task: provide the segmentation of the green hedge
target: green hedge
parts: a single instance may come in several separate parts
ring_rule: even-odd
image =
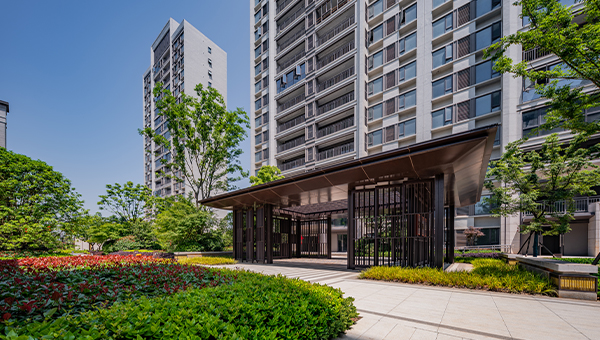
[[[180,339],[187,338],[210,339],[332,339],[351,327],[357,314],[351,298],[343,298],[341,290],[330,287],[278,276],[266,276],[245,272],[240,274],[238,281],[232,284],[198,290],[194,289],[158,298],[144,298],[116,304],[109,308],[84,313],[78,316],[64,316],[52,321],[31,323],[19,328],[9,326],[2,330],[0,325],[0,339],[87,339]]]

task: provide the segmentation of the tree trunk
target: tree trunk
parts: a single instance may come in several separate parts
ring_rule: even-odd
[[[539,254],[539,233],[536,231],[534,234],[534,238],[533,253],[533,257],[537,257]]]

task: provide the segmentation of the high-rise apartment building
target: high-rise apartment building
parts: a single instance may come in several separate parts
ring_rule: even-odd
[[[9,112],[9,103],[4,101],[0,100],[0,147],[2,147],[6,148],[7,144],[7,115]]]
[[[181,24],[170,18],[152,45],[150,52],[150,67],[143,73],[143,127],[151,127],[158,133],[170,139],[170,133],[167,127],[167,123],[158,113],[155,104],[159,98],[155,98],[152,92],[156,83],[161,82],[164,88],[170,90],[175,97],[180,97],[182,93],[195,96],[194,86],[201,83],[205,87],[212,87],[218,90],[227,103],[227,54],[218,46],[185,20]],[[169,161],[171,157],[171,150],[167,150],[153,142],[150,138],[144,137],[144,183],[151,189],[153,194],[157,196],[185,195],[190,192],[185,183],[178,183],[162,176],[157,172],[162,169],[166,170],[161,160]]]
[[[287,0],[251,0],[251,27],[252,131],[252,174],[263,165],[276,165],[288,176],[491,124],[500,124],[491,159],[498,159],[507,144],[528,134],[543,121],[546,100],[535,94],[531,84],[493,70],[491,61],[483,57],[483,50],[505,36],[528,28],[527,19],[520,19],[520,9],[510,0]],[[467,242],[462,232],[469,226],[481,228],[485,235],[477,243],[511,246],[515,253],[524,241],[518,231],[519,224],[527,222],[527,216],[504,218],[492,217],[489,207],[482,203],[456,210],[457,246]],[[548,244],[565,244],[564,253],[572,255],[597,254],[600,237],[600,221],[593,222],[592,210],[598,199],[594,197],[581,198],[582,217],[572,225],[573,231],[560,240],[546,238]],[[534,67],[552,67],[558,63],[555,57],[538,50],[524,51],[512,46],[507,52],[514,61],[529,60]],[[539,145],[544,137],[532,136],[529,146]],[[598,112],[588,112],[589,119],[598,119]],[[573,0],[562,0],[566,5],[573,5]]]

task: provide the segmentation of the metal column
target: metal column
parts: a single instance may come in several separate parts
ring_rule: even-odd
[[[454,221],[455,213],[455,206],[451,204],[448,208],[448,219],[447,224],[448,222],[447,233],[447,240],[448,244],[447,251],[448,262],[453,264],[454,260],[455,235]]]
[[[300,218],[297,218],[296,223],[296,257],[299,258],[301,257],[301,245],[302,239],[301,226],[301,222]]]
[[[327,247],[327,258],[330,259],[332,258],[331,244],[332,240],[332,222],[331,215],[328,215],[327,220],[327,242],[328,240]]]
[[[265,220],[266,242],[266,261],[269,265],[273,263],[273,222],[272,205],[267,204],[263,207],[264,211]]]
[[[435,175],[434,190],[434,232],[433,236],[434,250],[434,267],[443,268],[444,260],[444,174]]]
[[[347,233],[348,233],[347,237],[348,241],[347,250],[347,269],[355,269],[354,238],[355,228],[354,223],[355,225],[354,216],[354,190],[350,190],[348,197],[348,224]]]
[[[246,212],[246,249],[247,255],[246,260],[251,263],[253,262],[254,256],[254,210],[249,208]]]

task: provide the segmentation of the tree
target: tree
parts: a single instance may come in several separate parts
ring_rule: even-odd
[[[485,186],[493,194],[487,200],[495,207],[491,211],[497,216],[511,216],[523,211],[532,215],[531,223],[520,226],[521,233],[533,233],[536,238],[534,245],[534,255],[537,255],[537,235],[541,233],[548,235],[564,234],[570,231],[569,223],[573,218],[575,207],[573,203],[575,195],[595,195],[592,187],[600,183],[600,169],[590,161],[598,156],[597,146],[583,147],[575,140],[565,144],[560,143],[557,134],[553,134],[547,137],[540,150],[524,150],[522,146],[525,140],[520,140],[510,143],[500,159],[492,163],[492,168],[488,171]],[[555,209],[556,205],[564,202],[565,209]]]
[[[254,186],[285,178],[281,174],[281,170],[277,166],[267,165],[263,165],[259,170],[256,176],[250,176],[249,181],[250,179],[251,186]]]
[[[107,191],[107,195],[100,195],[100,200],[98,204],[101,210],[109,210],[127,223],[133,223],[142,219],[146,208],[151,198],[151,190],[147,187],[143,185],[137,184],[134,186],[133,182],[129,181],[122,185],[116,182],[114,185],[106,184]]]
[[[586,122],[583,110],[600,106],[600,0],[581,0],[582,8],[574,14],[571,7],[566,7],[556,0],[519,0],[514,4],[522,6],[522,16],[528,18],[530,28],[505,37],[485,51],[486,57],[491,55],[495,63],[494,69],[502,73],[511,73],[516,77],[522,77],[530,84],[535,85],[535,91],[542,96],[550,99],[550,105],[546,115],[546,122],[542,127],[548,131],[560,126],[575,133],[581,134],[585,137],[600,132],[600,121]],[[555,54],[562,63],[548,70],[531,68],[531,64],[526,59],[516,64],[506,53],[510,46],[521,46],[523,52],[538,48],[541,52]],[[580,86],[593,83],[594,89],[584,89]]]
[[[93,250],[101,251],[107,242],[118,240],[124,232],[125,227],[111,219],[104,218],[98,213],[88,217],[85,222],[86,224],[85,232],[81,235],[82,239],[90,244]]]
[[[474,245],[478,237],[484,236],[484,233],[479,228],[475,228],[472,226],[470,226],[463,232],[467,240],[467,245],[472,246]]]
[[[221,239],[222,237],[224,247],[228,247],[233,246],[233,213],[229,211],[224,218],[220,219],[218,226],[218,230],[221,234]]]
[[[239,145],[246,138],[246,129],[249,129],[249,119],[246,113],[240,107],[233,111],[228,111],[222,96],[217,90],[211,87],[204,89],[202,85],[198,84],[195,89],[198,98],[181,92],[181,97],[177,98],[172,95],[170,91],[162,88],[162,84],[158,82],[152,94],[159,99],[156,104],[160,116],[167,121],[170,138],[166,137],[157,133],[151,128],[139,130],[140,134],[153,139],[155,143],[171,151],[166,158],[161,161],[170,172],[161,171],[161,175],[189,185],[196,207],[200,207],[200,201],[209,197],[216,192],[234,189],[233,183],[239,180],[234,174],[239,172],[243,178],[249,175],[243,169],[239,160],[242,150]],[[170,156],[172,160],[168,162]]]
[[[0,249],[42,249],[55,248],[60,245],[60,236],[70,232],[69,224],[79,216],[82,210],[83,202],[72,186],[70,181],[46,163],[0,148]]]

